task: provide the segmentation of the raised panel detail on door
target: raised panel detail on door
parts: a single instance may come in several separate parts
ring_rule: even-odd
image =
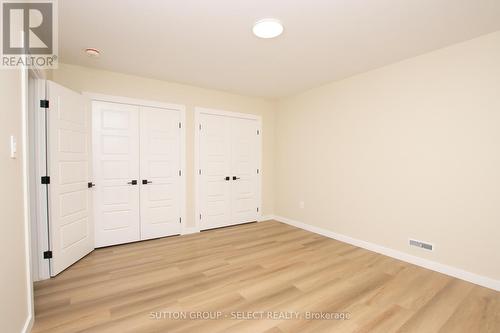
[[[231,123],[232,133],[231,139],[232,145],[231,163],[232,175],[232,197],[231,209],[233,224],[248,222],[257,220],[258,194],[258,176],[257,172],[258,164],[258,159],[257,120],[238,118],[234,118]]]
[[[180,222],[181,212],[180,200],[181,190],[181,178],[179,173],[181,169],[180,158],[181,154],[180,149],[181,138],[180,121],[180,111],[147,107],[141,107],[140,114],[140,132],[141,194],[141,239],[148,239],[180,234],[181,228]]]
[[[230,126],[231,118],[220,116],[201,114],[199,119],[201,127],[199,138],[199,149],[200,153],[199,158],[199,162],[201,173],[199,176],[200,182],[199,190],[200,192],[200,209],[202,216],[201,230],[226,226],[232,224],[231,215],[231,186],[230,181],[225,178],[231,176],[231,135]]]
[[[235,116],[219,112],[214,113],[201,111],[198,116],[199,124],[198,145],[198,162],[199,166],[198,183],[198,205],[200,224],[202,230],[238,224],[257,220],[260,194],[259,175],[260,152],[258,130],[260,125],[258,120]]]
[[[47,152],[48,172],[50,179],[48,203],[50,215],[49,220],[52,257],[51,262],[50,273],[53,277],[94,249],[94,240],[92,214],[91,191],[88,187],[88,182],[92,180],[90,167],[91,155],[91,138],[90,101],[82,95],[50,81],[47,81],[48,98],[50,102],[50,108],[47,112],[48,146]]]
[[[95,184],[94,194],[95,218],[95,231],[96,247],[106,246],[140,240],[139,215],[139,179],[140,175],[139,168],[139,107],[122,104],[93,101],[93,141],[94,159],[93,163]],[[133,180],[137,181],[136,185],[131,184]]]

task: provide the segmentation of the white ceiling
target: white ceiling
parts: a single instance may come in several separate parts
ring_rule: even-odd
[[[174,0],[64,0],[59,2],[60,58],[62,62],[104,69],[232,92],[246,95],[273,98],[283,97],[331,81],[343,78],[491,32],[500,30],[500,0],[492,0]],[[273,17],[282,21],[285,27],[284,35],[272,40],[257,39],[251,32],[254,21],[265,17]],[[81,50],[87,47],[97,47],[103,52],[99,59],[92,59],[85,56]]]

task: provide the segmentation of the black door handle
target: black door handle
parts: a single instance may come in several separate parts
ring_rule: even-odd
[[[95,184],[91,182],[88,182],[88,188],[91,188],[95,186]]]
[[[233,176],[233,180],[238,180],[241,178],[239,177]]]
[[[224,178],[226,179],[224,180],[229,181],[230,179],[230,177],[228,176]]]
[[[127,183],[127,184],[132,185],[137,185],[137,180],[132,180],[132,181]]]
[[[146,180],[142,180],[142,184],[144,185],[153,183],[151,182],[153,181],[149,181],[145,179]]]

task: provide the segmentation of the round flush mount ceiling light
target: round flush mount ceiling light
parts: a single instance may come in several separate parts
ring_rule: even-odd
[[[284,29],[282,24],[279,20],[271,18],[267,18],[256,21],[253,27],[253,32],[257,37],[266,39],[273,38],[277,37],[277,36],[281,35]]]
[[[94,48],[86,48],[84,51],[87,56],[94,58],[96,58],[100,56],[100,51],[98,49]]]

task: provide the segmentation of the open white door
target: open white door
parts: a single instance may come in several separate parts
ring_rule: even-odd
[[[47,152],[48,174],[50,178],[49,193],[49,230],[52,255],[50,269],[51,277],[56,275],[83,257],[94,249],[94,235],[92,217],[91,194],[92,190],[91,183],[91,134],[90,101],[82,95],[48,80],[47,82],[47,97],[49,104],[47,115]]]

